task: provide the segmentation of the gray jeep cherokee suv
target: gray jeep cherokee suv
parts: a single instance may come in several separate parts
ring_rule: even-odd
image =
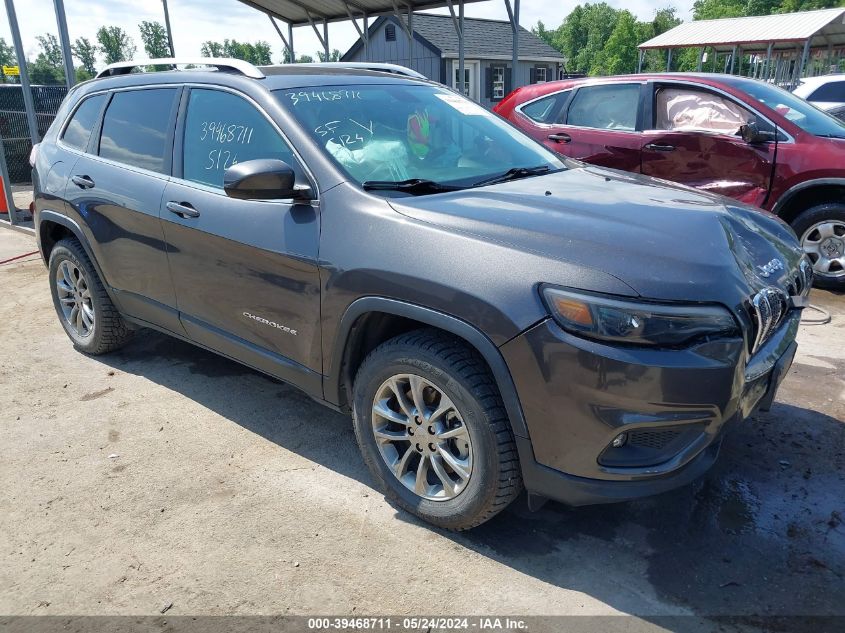
[[[154,328],[206,348],[297,386],[319,402],[352,414],[359,447],[375,479],[397,505],[441,527],[465,530],[493,517],[526,488],[532,508],[550,498],[577,505],[624,500],[664,491],[694,480],[715,461],[725,426],[769,405],[792,360],[800,312],[811,284],[811,271],[790,228],[772,215],[685,187],[560,159],[488,111],[437,83],[367,70],[291,66],[258,68],[228,60],[208,60],[217,69],[131,73],[127,64],[72,89],[34,158],[35,222],[58,318],[77,349],[93,355],[123,346],[137,327]]]

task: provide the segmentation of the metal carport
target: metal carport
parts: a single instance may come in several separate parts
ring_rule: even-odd
[[[463,93],[464,63],[464,50],[463,25],[465,4],[482,0],[265,0],[238,0],[243,3],[265,13],[269,18],[288,51],[289,59],[295,60],[293,41],[293,26],[311,26],[323,48],[327,60],[330,53],[328,26],[329,22],[350,21],[364,43],[366,56],[369,60],[368,22],[370,18],[382,15],[394,15],[399,18],[409,42],[409,67],[412,60],[414,45],[413,15],[414,11],[448,7],[459,41],[459,75],[461,83],[459,88]],[[515,71],[518,61],[519,21],[520,0],[504,0],[513,32],[513,54],[512,67]],[[287,37],[278,25],[277,20],[287,24]],[[406,21],[401,19],[404,13]]]
[[[748,70],[748,75],[782,84],[795,85],[800,77],[809,74],[824,74],[825,65],[828,72],[845,54],[845,7],[785,14],[694,21],[681,24],[639,45],[639,70],[641,70],[645,51],[651,49],[668,49],[667,71],[671,68],[673,50],[680,48],[699,48],[698,70],[702,70],[704,53],[709,49],[714,52],[714,61],[720,52],[727,53],[724,72],[743,74],[742,61],[745,54],[753,54]]]

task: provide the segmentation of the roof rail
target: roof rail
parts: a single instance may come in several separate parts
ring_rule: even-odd
[[[393,74],[423,79],[427,79],[426,76],[416,71],[405,66],[390,63],[372,62],[318,62],[314,63],[297,63],[295,67],[335,68],[357,70],[366,70],[380,72],[385,72]]]
[[[265,75],[257,67],[250,63],[239,59],[229,58],[196,57],[194,58],[160,58],[141,60],[124,61],[111,64],[96,74],[96,78],[127,74],[131,73],[136,68],[150,66],[170,66],[175,70],[177,65],[195,65],[210,66],[224,72],[234,72],[255,79],[264,79]]]

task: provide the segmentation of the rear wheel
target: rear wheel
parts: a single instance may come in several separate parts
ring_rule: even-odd
[[[77,239],[67,238],[58,242],[51,251],[49,261],[50,287],[54,305],[61,324],[76,348],[83,352],[96,355],[106,353],[122,347],[133,334],[111,301],[88,256]]]
[[[798,236],[803,249],[812,262],[815,281],[813,285],[845,291],[845,203],[825,203],[811,208],[803,212],[793,221],[792,226]]]
[[[389,497],[402,508],[431,523],[448,529],[461,530],[479,525],[505,508],[521,492],[522,484],[513,436],[498,390],[487,366],[477,352],[459,340],[435,330],[419,330],[390,340],[373,351],[363,363],[355,378],[353,411],[356,436],[366,463]]]

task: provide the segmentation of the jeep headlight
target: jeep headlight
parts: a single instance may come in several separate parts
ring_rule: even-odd
[[[563,329],[574,334],[594,339],[639,345],[666,346],[677,346],[702,337],[740,335],[736,320],[725,308],[711,305],[688,305],[649,303],[644,301],[626,300],[577,292],[547,286],[542,288],[543,297],[554,318]]]

